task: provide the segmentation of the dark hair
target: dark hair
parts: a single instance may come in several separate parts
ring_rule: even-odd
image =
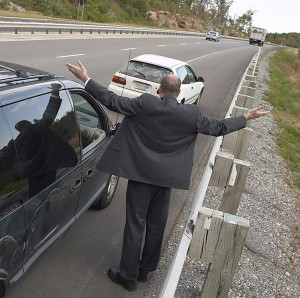
[[[167,75],[163,77],[161,81],[160,87],[162,91],[166,96],[166,94],[177,95],[180,91],[181,83],[180,78],[174,75]]]

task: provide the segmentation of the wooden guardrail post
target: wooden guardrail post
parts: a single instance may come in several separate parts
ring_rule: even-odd
[[[234,158],[234,155],[228,152],[222,151],[218,151],[216,155],[215,162],[213,169],[211,179],[210,177],[209,185],[212,186],[219,187],[217,188],[222,189],[227,185],[228,179],[230,175],[233,162]]]
[[[237,97],[237,99],[235,105],[241,107],[249,109],[253,108],[254,104],[254,97],[246,95],[240,94]]]
[[[240,116],[246,114],[249,110],[249,109],[241,107],[235,106],[234,106],[232,111],[231,116],[232,117]]]
[[[256,88],[245,86],[242,85],[240,92],[240,94],[242,94],[246,95],[251,96],[253,97],[255,93],[256,89]]]
[[[231,171],[231,174],[229,178],[222,197],[220,206],[218,210],[231,214],[236,214],[238,209],[245,186],[249,171],[251,167],[250,163],[244,160],[234,159]]]
[[[249,67],[246,73],[246,75],[252,75],[257,76],[258,72],[257,68],[256,70],[254,66],[251,67]]]
[[[254,81],[256,82],[256,78],[258,77],[251,75],[247,74],[245,77],[245,80],[249,80]]]
[[[250,137],[253,131],[252,128],[247,127],[241,130],[237,131],[236,131],[226,135],[223,137],[223,141],[221,147],[222,150],[224,150],[229,153],[233,154],[234,158],[244,160],[246,160],[246,156],[249,145],[249,143]]]
[[[256,81],[249,80],[245,79],[242,84],[242,86],[254,88],[256,88]]]
[[[188,254],[191,258],[201,259],[209,264],[207,275],[201,292],[201,297],[206,298],[224,298],[228,295],[242,251],[249,227],[249,221],[246,219],[218,211],[202,207],[199,211],[197,220],[194,229],[191,243]]]
[[[237,210],[239,206],[242,195],[246,182],[249,171],[251,167],[250,163],[246,161],[238,159],[235,159],[233,154],[223,151],[219,151],[216,155],[215,165],[214,165],[211,178],[209,184],[210,186],[214,186],[220,189],[225,189],[221,199],[221,203],[219,209],[221,211],[232,214],[236,214]]]

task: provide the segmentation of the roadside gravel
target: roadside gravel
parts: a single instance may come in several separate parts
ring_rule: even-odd
[[[252,166],[250,171],[237,215],[247,218],[250,222],[250,228],[238,267],[228,297],[233,298],[241,297],[246,298],[296,298],[300,297],[300,239],[295,237],[294,231],[300,232],[300,210],[295,208],[297,197],[299,201],[299,191],[290,185],[289,173],[278,151],[276,143],[276,135],[279,130],[271,112],[268,116],[252,121],[251,126],[253,130],[247,157]],[[149,281],[149,286],[145,298],[158,297],[172,259],[175,253],[191,208],[195,193],[190,190],[187,204],[178,223],[167,242],[158,268]],[[200,292],[207,270],[207,264],[197,260],[187,257],[175,294],[176,298],[191,298],[200,297]],[[267,87],[265,83],[269,76],[268,59],[275,52],[263,50],[258,65],[257,90],[255,96],[255,105],[261,105],[266,109],[272,111],[272,106],[262,99],[263,94]],[[213,187],[209,187],[203,205],[208,208],[218,209],[222,195],[221,191]]]

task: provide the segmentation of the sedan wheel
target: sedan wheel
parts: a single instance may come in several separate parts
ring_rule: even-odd
[[[108,180],[105,188],[100,197],[97,201],[94,202],[92,206],[96,209],[100,210],[106,208],[111,202],[115,193],[118,184],[119,178],[120,177],[113,175],[111,175]]]

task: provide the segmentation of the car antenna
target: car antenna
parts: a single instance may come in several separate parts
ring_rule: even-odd
[[[131,49],[129,49],[128,62],[125,73],[125,79],[126,81],[126,77],[127,75],[129,62],[131,58]],[[114,127],[113,125],[113,130],[116,130],[118,126],[118,121],[119,113],[117,113],[117,117],[115,123]],[[124,85],[122,91],[121,96],[123,96],[124,90]]]

